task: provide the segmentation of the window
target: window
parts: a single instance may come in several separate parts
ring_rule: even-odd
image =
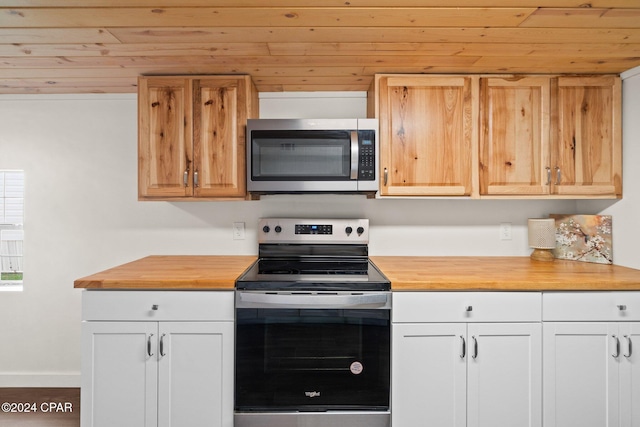
[[[6,290],[10,288],[21,288],[23,280],[23,229],[24,207],[24,171],[14,171],[0,170],[0,290]]]

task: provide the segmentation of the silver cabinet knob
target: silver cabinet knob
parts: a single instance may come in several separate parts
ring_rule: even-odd
[[[153,305],[152,306],[152,310],[157,311],[159,309],[159,305],[155,304]]]
[[[625,311],[627,310],[627,306],[625,305],[617,305],[618,309],[621,311]]]
[[[473,311],[473,307],[471,306],[466,306],[465,309],[465,311],[469,312]]]

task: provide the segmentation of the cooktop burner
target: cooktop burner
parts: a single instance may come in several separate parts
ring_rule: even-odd
[[[293,274],[297,275],[316,274],[320,274],[331,275],[335,274],[342,275],[366,275],[368,272],[368,259],[343,260],[327,259],[315,259],[311,260],[307,259],[262,259],[258,261],[258,274],[264,275],[273,274]]]

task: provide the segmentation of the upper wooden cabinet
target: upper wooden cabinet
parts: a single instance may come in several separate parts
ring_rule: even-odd
[[[480,195],[540,195],[548,193],[545,170],[548,165],[549,113],[549,91],[550,86],[548,77],[493,77],[481,79],[480,102],[481,127],[480,138]]]
[[[622,197],[622,147],[621,124],[621,79],[617,76],[592,76],[590,77],[559,77],[552,79],[551,90],[551,136],[550,165],[552,177],[550,181],[551,194],[585,196]]]
[[[619,198],[622,194],[621,160],[622,152],[620,115],[621,101],[620,79],[616,76],[591,76],[569,77],[546,76],[534,77],[511,76],[480,78],[480,196],[553,196],[565,198]]]
[[[138,98],[139,132],[138,152],[139,174],[139,200],[176,200],[198,198],[210,199],[223,198],[244,198],[246,194],[245,145],[245,128],[247,118],[258,116],[257,92],[249,76],[191,76],[187,77],[140,77]]]
[[[476,163],[477,141],[474,123],[477,118],[477,108],[473,101],[477,94],[477,78],[470,76],[424,76],[378,75],[375,82],[375,116],[379,118],[380,128],[380,155],[381,179],[380,194],[384,196],[470,196],[472,191],[473,171]]]
[[[495,75],[377,75],[374,83],[375,97],[370,96],[369,113],[380,120],[380,195],[385,196],[468,196],[478,198],[618,198],[622,197],[621,86],[619,76]]]

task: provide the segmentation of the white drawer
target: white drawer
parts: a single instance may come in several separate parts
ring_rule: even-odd
[[[82,296],[82,320],[104,321],[234,321],[234,291],[120,291],[98,290],[84,290]]]
[[[394,292],[393,297],[392,322],[397,323],[446,322],[541,322],[541,293],[537,292]]]
[[[543,294],[543,321],[640,321],[640,292],[556,292]]]

